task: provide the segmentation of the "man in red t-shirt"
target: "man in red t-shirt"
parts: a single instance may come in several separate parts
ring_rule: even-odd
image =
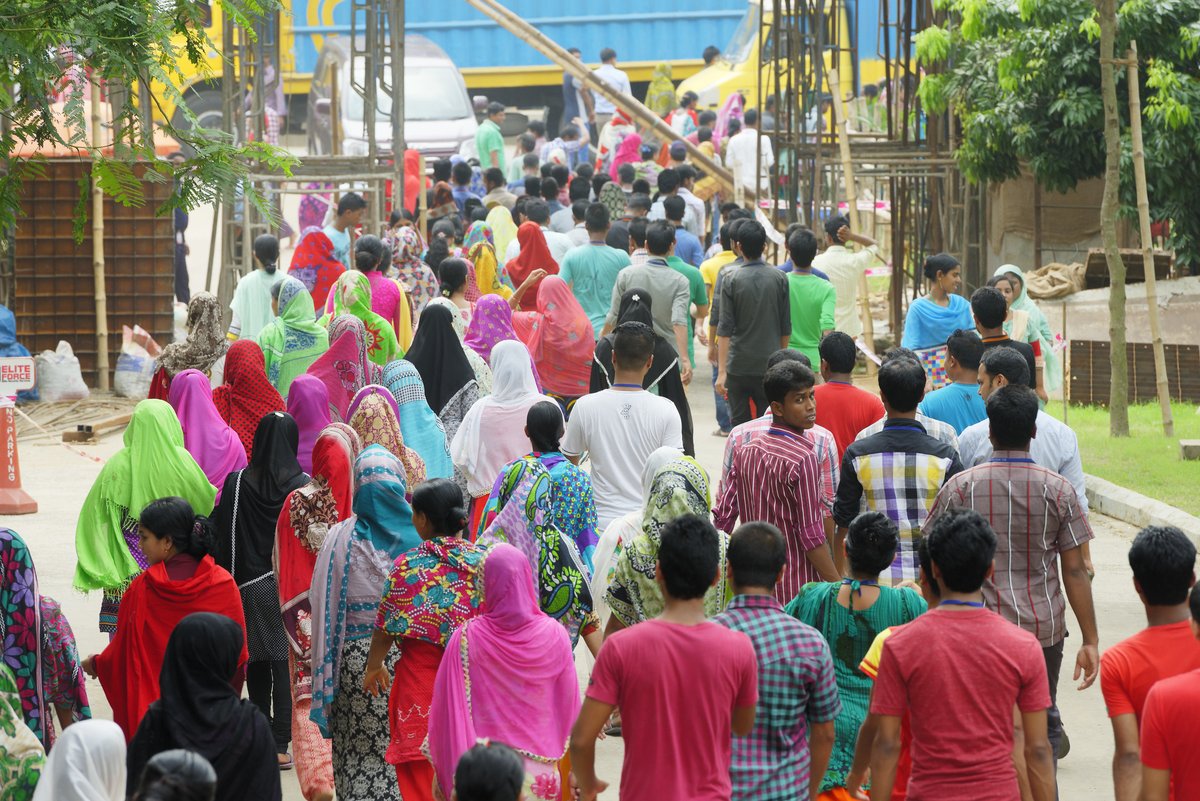
[[[755,718],[758,668],[754,648],[748,636],[705,619],[704,593],[719,580],[719,535],[709,521],[694,515],[684,515],[663,526],[659,551],[657,584],[663,592],[664,614],[609,636],[599,653],[583,706],[571,734],[570,749],[573,772],[581,801],[593,801],[608,785],[595,774],[595,742],[615,707],[621,709],[625,753],[619,794],[623,801],[727,801],[731,796],[732,735],[746,736],[752,730]]]
[[[1116,801],[1137,801],[1141,787],[1140,728],[1147,694],[1161,680],[1200,669],[1200,645],[1193,636],[1188,607],[1188,590],[1195,582],[1194,566],[1197,552],[1189,537],[1177,528],[1151,526],[1140,531],[1130,549],[1128,559],[1133,572],[1135,588],[1144,606],[1148,627],[1109,649],[1101,657],[1100,682],[1115,738],[1113,774]]]
[[[1152,687],[1146,697],[1141,716],[1141,801],[1200,801],[1200,760],[1196,757],[1200,744],[1200,669],[1161,680]],[[1190,627],[1194,637],[1200,640],[1200,591],[1193,586],[1189,601],[1191,619]]]
[[[825,383],[816,388],[817,410],[816,424],[832,431],[836,442],[839,462],[847,446],[853,442],[858,433],[884,416],[885,411],[880,397],[853,385],[852,378],[857,356],[857,348],[852,338],[845,333],[833,331],[823,337],[819,345],[821,361],[820,371]]]
[[[910,712],[912,768],[908,788],[910,798],[951,798],[978,801],[1020,801],[1021,794],[1013,761],[1013,705],[1019,707],[1024,734],[1026,763],[1033,801],[1054,801],[1055,791],[1052,751],[1047,734],[1047,714],[1050,698],[1045,664],[1038,639],[983,606],[982,585],[992,574],[997,538],[985,519],[971,509],[958,509],[943,515],[925,535],[934,577],[942,591],[939,606],[894,631],[884,643],[870,708],[879,725],[871,763],[872,797],[890,799],[901,745],[901,719]]]

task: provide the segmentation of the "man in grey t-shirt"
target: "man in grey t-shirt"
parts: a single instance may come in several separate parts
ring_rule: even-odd
[[[766,241],[766,231],[758,221],[746,221],[738,227],[734,248],[744,260],[743,265],[722,275],[720,294],[720,317],[717,325],[719,370],[715,388],[728,398],[732,426],[736,426],[762,415],[767,405],[762,383],[768,357],[779,348],[787,348],[792,328],[787,276],[761,260]]]

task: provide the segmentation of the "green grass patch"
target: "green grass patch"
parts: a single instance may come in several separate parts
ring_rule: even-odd
[[[1092,406],[1070,406],[1066,421],[1078,436],[1084,471],[1166,503],[1194,515],[1200,515],[1200,461],[1181,459],[1179,439],[1200,439],[1200,417],[1194,404],[1173,403],[1175,436],[1169,439],[1163,435],[1160,410],[1157,403],[1129,406],[1130,437],[1126,438],[1109,437],[1109,409]],[[1045,410],[1059,419],[1063,418],[1063,403],[1052,401]]]

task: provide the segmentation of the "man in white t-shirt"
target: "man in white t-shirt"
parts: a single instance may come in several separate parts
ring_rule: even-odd
[[[758,113],[756,109],[750,109],[745,112],[742,131],[730,138],[726,146],[726,165],[735,175],[747,192],[765,195],[769,193],[771,182],[770,171],[775,162],[771,139],[760,133],[757,127]]]
[[[561,448],[563,455],[578,465],[585,453],[590,454],[592,480],[599,527],[601,532],[615,519],[642,508],[644,502],[641,475],[649,456],[660,447],[683,448],[681,419],[673,402],[642,389],[642,382],[653,361],[655,336],[652,328],[640,322],[626,322],[616,327],[613,352],[615,379],[611,388],[581,397],[573,407]]]
[[[601,66],[593,73],[602,79],[612,88],[627,95],[632,95],[631,84],[627,74],[617,67],[617,52],[611,48],[603,48],[600,53]],[[597,131],[603,130],[604,125],[610,121],[615,113],[616,109],[615,105],[603,95],[593,92],[594,98],[595,123]]]

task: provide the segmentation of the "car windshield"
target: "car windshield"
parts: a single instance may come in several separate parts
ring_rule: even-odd
[[[417,121],[459,119],[473,116],[473,110],[456,70],[449,66],[411,66],[406,69],[404,81],[405,95],[405,121]],[[364,116],[364,102],[357,92],[345,87],[347,102],[347,120],[362,120]],[[391,96],[381,86],[378,92],[376,119],[382,121],[390,120],[392,104]]]
[[[759,36],[761,9],[760,5],[752,2],[722,54],[723,59],[732,64],[739,64],[747,60]]]

